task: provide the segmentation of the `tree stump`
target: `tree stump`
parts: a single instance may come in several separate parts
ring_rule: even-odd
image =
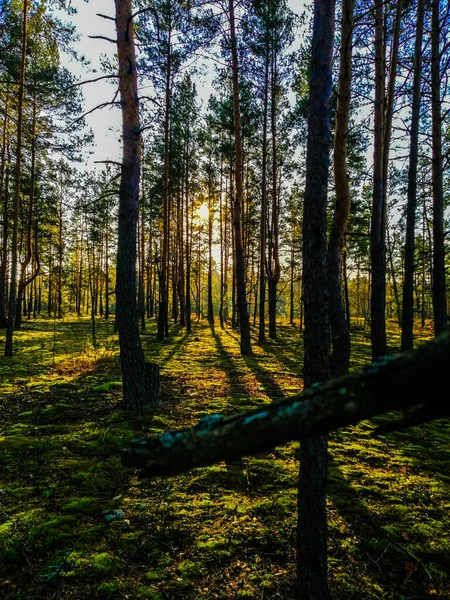
[[[145,366],[149,382],[148,397],[147,401],[149,407],[153,407],[157,405],[158,401],[159,390],[160,372],[160,368],[159,364],[151,362],[145,362]]]

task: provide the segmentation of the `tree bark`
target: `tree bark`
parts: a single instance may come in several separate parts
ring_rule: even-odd
[[[326,271],[326,214],[329,162],[332,75],[332,58],[334,34],[335,0],[315,0],[311,61],[307,151],[303,225],[303,292],[305,305],[304,362],[304,378],[305,388],[309,388],[313,383],[327,381],[330,376],[330,354],[328,294]],[[300,449],[300,465],[298,504],[298,523],[297,570],[300,600],[325,600],[329,598],[327,575],[327,525],[326,502],[327,458],[327,435],[319,435],[302,441]]]
[[[135,51],[133,32],[131,0],[115,0],[118,57],[119,65],[119,84],[122,112],[123,155],[119,196],[119,220],[116,289],[117,312],[116,319],[119,335],[120,353],[123,383],[123,395],[125,408],[141,410],[156,404],[158,388],[155,382],[151,383],[145,363],[139,332],[136,292],[136,230],[138,215],[141,137]]]
[[[374,360],[387,353],[387,347],[385,321],[386,301],[386,269],[385,232],[384,224],[385,218],[385,209],[383,199],[383,154],[384,132],[384,98],[385,58],[383,4],[378,2],[375,11],[375,103],[374,126],[374,162],[370,249],[372,274],[371,309],[371,328],[372,356]]]
[[[169,25],[168,38],[168,46],[166,64],[165,98],[164,139],[164,161],[163,184],[163,242],[161,266],[160,281],[160,303],[158,315],[157,340],[163,340],[168,334],[168,286],[169,264],[170,219],[169,175],[169,159],[170,131],[171,71],[171,29]]]
[[[328,247],[327,264],[327,269],[329,292],[329,310],[333,352],[332,357],[332,371],[334,376],[344,375],[348,371],[350,356],[350,341],[349,324],[346,317],[342,291],[342,259],[345,243],[345,237],[350,208],[350,193],[347,169],[347,146],[351,90],[354,13],[354,0],[343,0],[342,5],[342,14],[340,48],[340,61],[335,141],[334,146],[334,172],[336,200]]]
[[[188,334],[192,331],[191,320],[191,265],[192,243],[192,205],[191,208],[191,218],[189,221],[189,195],[190,191],[189,180],[190,172],[189,174],[190,162],[189,158],[190,146],[190,136],[189,125],[187,129],[186,149],[185,172],[185,192],[186,196],[185,217],[185,226],[186,232],[185,249],[186,271],[186,292],[185,296],[186,310],[186,330]]]
[[[443,174],[442,145],[442,128],[440,72],[440,37],[439,0],[432,0],[431,44],[432,54],[431,74],[432,90],[432,177],[433,199],[433,272],[432,287],[434,318],[434,327],[435,335],[442,333],[447,327],[447,309],[446,290],[444,213]]]
[[[6,333],[5,352],[5,356],[12,356],[13,352],[13,335],[16,304],[17,278],[18,248],[19,215],[20,205],[20,190],[22,147],[23,119],[24,92],[27,58],[27,40],[28,18],[28,0],[24,0],[23,7],[23,11],[21,61],[18,95],[17,145],[14,184],[13,213],[13,224],[11,242],[11,258],[10,285],[8,307],[8,320]]]
[[[273,42],[271,65],[271,125],[272,147],[272,195],[271,218],[271,226],[269,236],[269,258],[267,263],[268,271],[268,294],[269,338],[276,339],[277,288],[280,277],[279,242],[279,216],[278,181],[276,126],[277,96],[277,70],[276,51],[274,42]]]
[[[213,234],[213,191],[211,188],[213,183],[212,178],[212,165],[211,156],[209,157],[208,192],[208,268],[207,291],[207,317],[208,323],[212,326],[214,326],[214,312],[213,303],[212,280],[212,256]]]
[[[142,186],[140,213],[140,223],[138,214],[138,258],[139,270],[138,293],[138,317],[141,323],[141,331],[144,332],[146,323],[145,320],[145,213],[144,171],[142,166]]]
[[[259,336],[258,334],[259,343],[265,341],[265,314],[266,292],[266,243],[267,221],[267,133],[268,111],[269,64],[269,48],[268,40],[269,32],[266,30],[267,43],[266,41],[265,58],[264,89],[262,148],[262,162],[261,185],[260,247],[259,284]]]
[[[224,237],[224,226],[225,212],[223,206],[223,156],[221,153],[220,162],[220,175],[219,198],[219,218],[220,240],[220,285],[219,308],[219,320],[221,329],[224,329],[224,296],[225,284],[224,261],[225,242]]]
[[[236,191],[234,196],[233,213],[235,260],[236,293],[239,316],[240,336],[240,350],[242,355],[251,355],[250,326],[246,295],[244,257],[241,230],[241,211],[243,203],[242,157],[239,86],[238,58],[235,25],[234,0],[229,0],[230,36],[232,60],[233,104],[235,150],[235,173]]]
[[[415,43],[412,107],[410,142],[410,158],[408,174],[407,208],[405,250],[405,260],[403,290],[402,325],[401,349],[407,350],[413,347],[414,299],[415,244],[416,211],[417,203],[417,176],[419,141],[419,130],[421,95],[422,59],[422,47],[424,16],[424,0],[418,0],[417,7],[417,19]]]
[[[2,147],[0,173],[0,203],[2,203],[2,242],[0,272],[0,328],[7,328],[7,276],[8,254],[8,219],[9,173],[6,169],[7,155],[7,135],[8,113],[8,95],[6,95],[5,108],[5,113],[3,117]]]
[[[31,168],[29,194],[29,201],[26,227],[25,252],[25,256],[21,264],[18,285],[16,307],[14,329],[19,330],[22,324],[22,318],[23,312],[22,301],[25,290],[30,283],[32,283],[40,271],[33,272],[28,279],[26,275],[27,268],[31,261],[32,257],[33,218],[34,214],[36,175],[36,162],[37,142],[36,129],[37,107],[36,97],[34,98],[32,112],[31,153]]]

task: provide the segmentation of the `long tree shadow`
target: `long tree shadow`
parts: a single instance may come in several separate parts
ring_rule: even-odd
[[[219,335],[215,329],[214,325],[209,326],[220,360],[220,367],[225,372],[230,392],[232,398],[236,397],[241,398],[243,397],[248,398],[248,393],[243,384],[239,378],[239,372],[231,354],[225,348]],[[239,457],[238,459],[226,461],[226,475],[217,473],[214,477],[219,477],[221,485],[241,492],[250,494],[248,474],[247,468],[243,458]],[[235,406],[233,406],[230,412],[235,412]],[[211,473],[207,476],[211,478]]]
[[[383,597],[395,597],[390,595],[395,590],[396,597],[426,598],[431,577],[448,577],[450,565],[450,556],[444,557],[438,549],[433,549],[432,545],[425,547],[412,546],[407,533],[401,530],[400,518],[393,517],[398,506],[389,504],[386,490],[364,489],[364,497],[376,499],[377,503],[386,502],[392,514],[384,515],[380,510],[376,514],[369,509],[356,490],[352,488],[342,471],[335,463],[331,461],[328,471],[328,497],[332,505],[331,511],[336,510],[339,516],[330,520],[329,534],[334,550],[332,560],[357,565],[359,570],[363,564],[368,577],[383,591]],[[414,596],[409,595],[413,587],[415,591]],[[383,526],[384,519],[388,527]]]
[[[165,365],[172,360],[175,355],[179,353],[186,342],[189,335],[186,331],[181,338],[173,345],[170,351],[166,354],[161,355],[161,348],[165,347],[158,342],[153,348],[151,343],[146,343],[145,350],[151,354],[156,362],[159,362],[160,366],[164,366]]]
[[[252,356],[244,356],[243,358],[246,364],[253,374],[267,395],[272,401],[276,401],[285,398],[287,395],[278,383],[272,372],[266,370],[261,363],[260,359],[254,355]]]
[[[224,346],[220,337],[213,326],[211,326],[211,334],[215,344],[218,355],[220,359],[219,367],[225,372],[230,394],[233,398],[237,397],[240,398],[244,397],[248,398],[249,394],[245,387],[239,378],[240,373],[231,354]]]
[[[382,437],[385,443],[405,457],[407,463],[411,464],[411,469],[433,473],[433,477],[437,479],[450,490],[450,473],[449,469],[450,459],[450,448],[448,442],[450,438],[450,419],[438,419],[430,424],[425,423],[405,430],[388,434]],[[383,423],[383,417],[377,417],[376,422]]]
[[[290,326],[284,326],[279,324],[277,328],[277,336],[275,340],[267,339],[263,342],[257,342],[264,351],[274,356],[288,368],[293,371],[296,375],[302,376],[303,352],[303,347],[301,343],[300,332],[296,331]]]

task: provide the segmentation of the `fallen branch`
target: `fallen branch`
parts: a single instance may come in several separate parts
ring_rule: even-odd
[[[122,461],[124,465],[140,468],[144,476],[174,475],[194,468],[264,451],[286,442],[324,433],[349,425],[385,412],[419,406],[422,413],[422,420],[426,420],[428,414],[435,418],[450,415],[450,406],[446,400],[447,370],[450,365],[450,332],[446,333],[414,350],[391,357],[382,357],[376,362],[350,374],[322,385],[314,384],[309,390],[285,400],[244,413],[230,416],[210,415],[188,430],[171,431],[156,438],[133,440],[130,448],[122,450]],[[438,381],[442,392],[437,392]]]

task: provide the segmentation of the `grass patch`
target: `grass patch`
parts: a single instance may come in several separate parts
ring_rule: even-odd
[[[85,600],[92,598],[214,599],[258,598],[295,600],[296,488],[298,479],[297,444],[291,443],[254,457],[223,463],[168,480],[161,478],[149,481],[120,465],[120,450],[134,437],[154,435],[172,428],[186,427],[209,414],[246,410],[302,390],[302,341],[298,328],[281,324],[279,339],[255,346],[253,357],[240,357],[238,333],[195,322],[192,334],[173,326],[168,342],[155,341],[155,324],[150,322],[143,340],[146,358],[161,364],[161,405],[150,415],[130,415],[114,408],[121,399],[117,341],[111,325],[98,320],[96,346],[92,345],[90,321],[72,318],[61,321],[28,322],[15,338],[16,356],[0,361],[0,562],[0,597],[4,599],[59,597],[63,600]],[[331,434],[328,507],[329,531],[330,585],[334,600],[450,598],[450,476],[448,472],[450,425],[446,420],[380,438],[371,437],[375,424],[368,421]],[[369,331],[364,323],[352,323],[353,348],[352,369],[370,361]],[[398,347],[398,330],[389,323],[391,346]]]

